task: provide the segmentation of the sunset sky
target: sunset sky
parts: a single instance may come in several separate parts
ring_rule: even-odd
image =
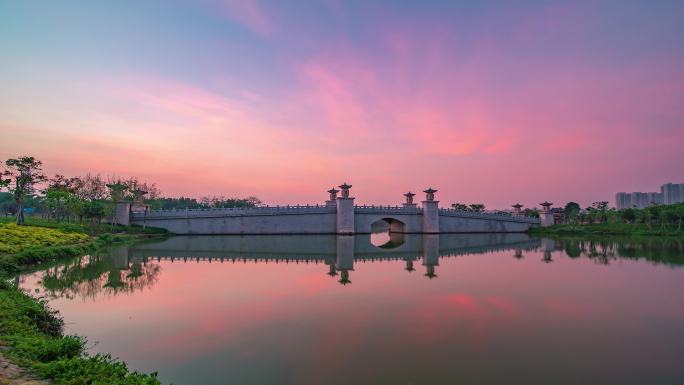
[[[322,203],[329,188],[347,180],[358,203],[399,204],[404,192],[436,187],[441,204],[483,202],[490,208],[506,208],[517,201],[531,207],[546,199],[560,205],[572,199],[585,206],[596,200],[611,200],[617,191],[655,191],[664,182],[684,182],[684,1],[342,1],[190,0],[128,1],[35,1],[7,0],[0,2],[0,159],[29,154],[42,160],[48,174],[82,175],[86,172],[136,177],[156,183],[166,196],[255,195],[270,204]]]

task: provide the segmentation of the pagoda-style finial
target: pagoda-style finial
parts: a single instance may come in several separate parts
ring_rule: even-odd
[[[348,185],[346,182],[339,186],[341,190],[341,197],[344,198],[349,198],[349,190],[352,186],[353,185]]]
[[[525,205],[519,204],[521,203],[517,203],[511,206],[514,208],[514,213],[520,213],[522,208]]]
[[[550,211],[550,207],[554,204],[547,201],[544,202],[539,204],[543,207],[543,211],[546,212]]]
[[[413,204],[413,198],[416,194],[409,191],[408,193],[403,194],[406,198],[406,204],[409,205]]]
[[[431,187],[427,189],[422,192],[426,193],[426,201],[434,201],[434,194],[438,191]]]
[[[333,201],[337,199],[337,193],[340,191],[333,187],[333,188],[327,191],[330,195],[329,201]]]
[[[345,269],[344,268],[341,272],[340,280],[338,282],[343,285],[351,284],[351,280],[349,278],[349,271]]]

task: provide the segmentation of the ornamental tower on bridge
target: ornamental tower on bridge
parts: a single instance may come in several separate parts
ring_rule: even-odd
[[[406,200],[404,204],[403,203],[403,207],[411,208],[415,208],[417,206],[413,201],[413,197],[417,194],[412,193],[410,191],[404,194],[403,194],[406,198]]]
[[[423,211],[423,220],[422,233],[439,233],[439,214],[438,201],[436,201],[434,194],[438,191],[430,187],[423,192],[426,193],[426,197],[424,201],[422,201]]]

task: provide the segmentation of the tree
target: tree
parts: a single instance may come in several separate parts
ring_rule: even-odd
[[[530,217],[539,218],[539,212],[536,208],[530,209],[531,208],[527,208],[523,210],[523,215],[527,217]]]
[[[633,224],[636,223],[637,215],[636,210],[633,208],[626,208],[628,209],[621,210],[619,213],[624,222]]]
[[[676,205],[672,210],[674,215],[677,219],[677,223],[678,227],[677,228],[677,232],[680,232],[682,227],[682,223],[684,216],[684,204],[680,204],[682,205]]]
[[[468,206],[466,204],[460,203],[454,203],[451,205],[454,210],[461,211],[466,211],[468,210]]]
[[[11,181],[11,177],[10,179],[11,174],[10,171],[6,170],[7,171],[0,172],[0,191],[4,188],[8,188]]]
[[[17,204],[16,223],[19,225],[23,225],[25,221],[24,214],[24,205],[27,197],[33,194],[35,190],[35,185],[46,181],[47,177],[42,172],[42,162],[30,156],[23,156],[23,157],[7,159],[5,163],[8,169],[5,175],[10,176],[14,179],[14,186],[9,188],[13,194]],[[6,183],[3,179],[3,183]]]
[[[605,201],[601,201],[597,202],[593,202],[590,210],[597,220],[602,223],[605,223],[607,218],[606,215],[606,210],[607,212],[609,202]]]
[[[477,204],[470,204],[469,206],[469,210],[475,212],[483,212],[485,209],[485,205],[480,203],[475,203]]]
[[[564,209],[564,213],[568,221],[574,221],[580,213],[581,209],[578,203],[574,202],[569,202],[565,205]]]

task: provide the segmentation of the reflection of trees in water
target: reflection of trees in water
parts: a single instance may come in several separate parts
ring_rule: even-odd
[[[647,238],[600,238],[595,239],[589,238],[554,238],[557,248],[564,251],[571,258],[585,257],[594,260],[599,264],[608,265],[612,261],[620,259],[645,260],[655,264],[664,264],[672,266],[684,266],[684,240],[675,238],[661,237],[649,237]]]
[[[78,297],[94,299],[98,294],[112,295],[135,292],[154,285],[158,280],[161,269],[160,264],[150,262],[144,263],[136,262],[123,269],[115,266],[111,256],[92,255],[80,257],[64,265],[50,268],[43,273],[41,284],[47,296],[51,298],[65,297],[70,299]]]

